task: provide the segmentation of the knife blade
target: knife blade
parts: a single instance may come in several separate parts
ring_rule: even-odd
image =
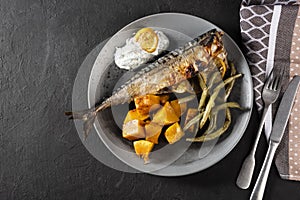
[[[279,106],[273,126],[270,138],[270,142],[271,141],[279,143],[281,140],[285,130],[293,105],[293,103],[295,99],[299,85],[300,80],[300,76],[295,76],[290,83],[288,87],[283,96]]]
[[[275,119],[269,142],[269,145],[267,153],[261,170],[250,197],[250,200],[262,200],[263,198],[264,192],[272,162],[276,151],[284,133],[288,120],[290,115],[300,82],[300,76],[295,76],[289,84],[287,89],[284,94],[280,103]]]

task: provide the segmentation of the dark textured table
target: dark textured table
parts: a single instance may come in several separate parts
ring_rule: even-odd
[[[253,113],[248,129],[241,140],[231,153],[218,163],[208,169],[198,173],[182,177],[170,178],[160,177],[144,174],[133,174],[121,172],[107,167],[90,155],[81,142],[72,121],[68,121],[62,112],[71,109],[72,97],[72,89],[77,71],[88,53],[100,42],[113,34],[128,23],[146,15],[163,12],[179,12],[191,14],[208,20],[225,30],[240,46],[239,23],[239,10],[240,2],[236,0],[193,0],[189,1],[151,0],[146,1],[136,0],[68,0],[64,1],[48,0],[0,0],[0,115],[0,199],[111,199],[183,199],[240,200],[249,198],[250,190],[241,190],[235,186],[235,181],[242,161],[249,149],[258,125],[257,112]],[[281,180],[273,165],[264,199],[275,200],[287,199],[292,200],[300,200],[300,183]],[[257,166],[261,166],[266,149],[266,142],[262,140],[259,147],[257,158]],[[255,171],[256,178],[259,170],[258,167]]]

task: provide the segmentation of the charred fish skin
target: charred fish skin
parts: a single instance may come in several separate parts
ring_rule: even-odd
[[[183,46],[170,52],[153,63],[149,64],[138,72],[123,85],[113,92],[112,96],[105,100],[102,104],[110,104],[107,107],[114,105],[123,104],[131,101],[134,97],[149,94],[158,94],[163,88],[167,88],[197,75],[201,71],[207,70],[208,63],[216,57],[223,60],[227,63],[227,54],[225,50],[221,38],[224,33],[213,29],[187,43]]]

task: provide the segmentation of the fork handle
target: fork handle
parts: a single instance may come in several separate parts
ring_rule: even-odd
[[[261,120],[257,134],[255,141],[252,147],[251,151],[244,161],[239,173],[236,183],[239,188],[243,189],[247,189],[250,185],[253,174],[254,169],[255,165],[255,154],[257,147],[265,121],[266,115],[269,109],[270,105],[271,104],[265,105],[265,108],[264,108]]]
[[[253,154],[254,157],[258,144],[259,141],[261,136],[262,130],[264,126],[266,118],[266,116],[269,110],[271,104],[266,104],[263,111],[261,120],[257,134],[256,138],[251,151],[250,154]]]
[[[250,197],[250,200],[262,200],[263,198],[264,193],[268,177],[272,162],[277,148],[279,144],[279,143],[271,141],[269,142],[269,146],[266,157],[265,159],[261,170],[255,185]]]

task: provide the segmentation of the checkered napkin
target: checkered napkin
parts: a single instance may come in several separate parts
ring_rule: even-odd
[[[295,75],[300,75],[300,18],[299,1],[293,0],[243,0],[240,12],[240,23],[242,39],[244,46],[244,51],[252,73],[254,88],[255,100],[259,113],[263,108],[263,102],[261,96],[262,89],[265,81],[271,71],[282,68],[286,69],[285,77],[283,85],[283,91],[285,90],[290,79]],[[296,102],[293,108],[284,137],[278,149],[275,162],[280,175],[283,179],[296,180],[300,181],[300,91],[298,91],[296,98]],[[268,113],[265,127],[266,136],[268,139],[272,128],[272,121],[278,106],[277,102]]]

